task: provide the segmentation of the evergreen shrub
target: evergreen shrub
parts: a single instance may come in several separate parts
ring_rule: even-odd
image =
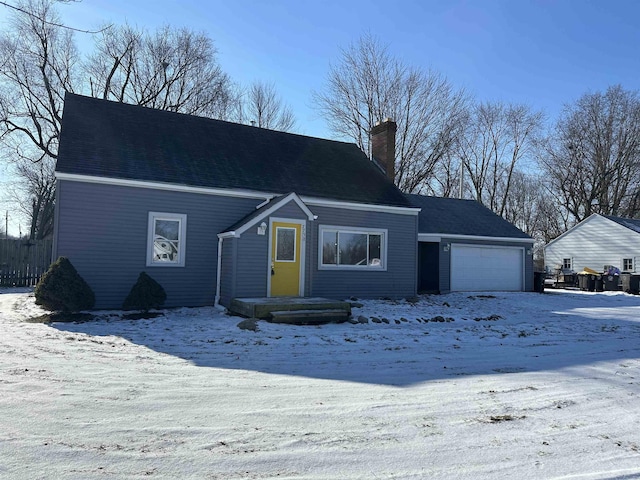
[[[36,303],[51,311],[74,312],[92,309],[95,303],[95,295],[91,288],[79,274],[67,257],[59,257],[49,268],[41,278],[35,289],[35,295]]]
[[[164,303],[166,299],[166,292],[162,286],[145,272],[141,272],[136,282],[132,287],[128,295],[123,303],[123,310],[148,310],[154,308],[160,308]]]

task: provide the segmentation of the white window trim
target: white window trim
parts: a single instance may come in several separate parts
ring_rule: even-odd
[[[382,229],[344,226],[320,225],[318,231],[318,270],[340,270],[363,271],[387,271],[388,255],[387,256],[388,233],[388,229]],[[341,233],[372,234],[382,236],[381,243],[381,266],[361,265],[341,265],[323,264],[323,233],[326,231],[337,231]]]
[[[635,257],[625,257],[623,258],[622,259],[621,266],[621,270],[625,272],[635,272],[636,268],[636,264]],[[631,269],[628,269],[624,268],[625,259],[631,262]]]
[[[147,256],[146,263],[146,267],[185,267],[186,238],[187,215],[183,214],[160,212],[150,212],[148,214]],[[179,222],[179,237],[178,260],[174,262],[160,262],[154,261],[154,246],[155,220],[167,220]]]
[[[562,269],[568,269],[573,270],[573,258],[563,258],[562,261]],[[565,266],[565,260],[569,260],[569,262],[570,266],[568,267]]]

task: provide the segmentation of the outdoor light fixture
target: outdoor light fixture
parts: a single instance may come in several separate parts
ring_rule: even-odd
[[[450,244],[446,243],[448,244],[444,244],[443,251],[448,252],[449,252],[450,248]]]
[[[265,235],[267,227],[267,223],[263,222],[258,226],[257,230],[257,234],[260,235]]]

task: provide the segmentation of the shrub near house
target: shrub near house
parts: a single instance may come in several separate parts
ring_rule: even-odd
[[[136,283],[133,286],[129,294],[124,301],[122,309],[127,310],[147,310],[155,308],[160,308],[164,303],[166,299],[166,293],[162,286],[147,274],[145,272],[141,272]]]
[[[35,289],[35,294],[36,304],[40,305],[47,309],[52,311],[75,312],[92,309],[95,303],[95,297],[94,293],[90,287],[78,273],[69,260],[65,257],[60,257],[50,267],[40,280]]]

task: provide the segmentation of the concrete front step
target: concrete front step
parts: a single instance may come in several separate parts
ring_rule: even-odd
[[[344,322],[348,319],[349,314],[346,310],[340,309],[324,309],[322,310],[313,309],[309,310],[297,310],[271,311],[271,318],[267,321],[274,323],[280,323],[298,325],[316,325],[328,323],[340,323]]]
[[[351,305],[349,302],[339,301],[318,297],[266,297],[262,298],[233,298],[228,309],[233,313],[250,318],[271,319],[271,313],[276,311],[280,312],[296,310],[341,310],[346,312],[347,318],[351,311]]]

